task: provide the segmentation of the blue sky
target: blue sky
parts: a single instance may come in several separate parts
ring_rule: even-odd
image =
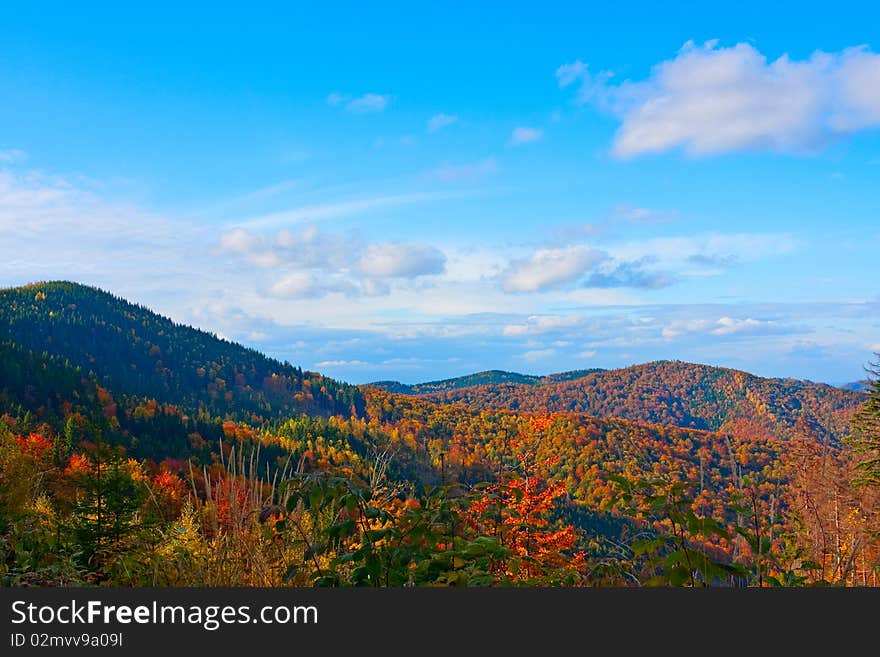
[[[496,368],[539,373],[676,358],[839,384],[859,378],[880,343],[880,183],[880,48],[876,5],[837,3],[833,16],[796,3],[752,3],[733,14],[707,13],[703,3],[681,3],[660,13],[648,3],[621,3],[603,12],[566,3],[410,3],[314,7],[153,4],[141,7],[8,2],[0,12],[0,286],[63,278],[101,286],[165,314],[323,373],[357,383],[392,378],[413,382]]]

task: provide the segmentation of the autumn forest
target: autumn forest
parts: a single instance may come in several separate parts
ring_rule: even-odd
[[[388,381],[356,387],[272,358],[209,333],[183,326],[104,291],[64,281],[0,290],[0,581],[6,586],[614,586],[762,587],[877,586],[880,573],[880,385],[874,372],[861,390],[790,379],[766,379],[740,371],[675,361],[658,361],[615,370],[582,370],[541,377],[494,371],[414,386]]]

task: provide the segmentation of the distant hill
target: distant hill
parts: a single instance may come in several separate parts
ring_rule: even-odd
[[[596,369],[584,369],[542,376],[530,375],[500,370],[489,370],[459,377],[409,385],[394,381],[379,381],[367,384],[363,387],[376,388],[394,393],[412,395],[432,393],[483,385],[493,385],[505,383],[533,386],[544,385],[577,379],[602,370]]]
[[[203,331],[180,325],[145,308],[95,288],[67,282],[48,282],[0,290],[0,340],[36,353],[56,357],[94,377],[97,382],[118,394],[139,395],[194,411],[203,411],[219,417],[227,416],[256,423],[303,413],[319,416],[363,414],[364,402],[360,389],[278,361]]]
[[[867,392],[870,388],[870,381],[866,380],[862,380],[860,381],[852,382],[839,386],[843,390],[858,392]]]
[[[475,490],[531,462],[538,479],[561,487],[554,514],[582,530],[586,549],[603,551],[606,539],[613,555],[641,529],[640,511],[620,506],[619,483],[658,477],[684,483],[698,513],[713,513],[726,523],[736,520],[727,504],[749,474],[767,482],[772,499],[763,500],[777,536],[792,529],[783,519],[794,498],[785,492],[795,458],[799,464],[824,448],[809,438],[844,435],[849,414],[865,399],[865,394],[795,379],[765,379],[735,370],[666,360],[617,370],[581,370],[540,377],[497,370],[410,386],[393,382],[354,387],[273,359],[204,331],[184,326],[106,292],[63,281],[0,290],[0,448],[0,484],[8,453],[31,464],[31,435],[52,447],[51,461],[63,475],[93,446],[108,445],[139,461],[144,473],[173,480],[186,490],[227,469],[234,450],[269,481],[286,472],[343,471],[366,481],[377,475],[376,461],[398,489],[415,493],[447,485],[458,491]]]
[[[547,376],[540,385],[512,382],[495,382],[467,387],[461,386],[427,392],[422,385],[413,387],[425,400],[442,403],[462,403],[472,409],[504,409],[525,411],[577,412],[602,417],[619,417],[633,421],[762,436],[828,435],[839,437],[848,431],[847,417],[864,399],[859,393],[809,381],[761,378],[741,371],[676,361],[661,361],[615,370],[598,370],[573,378],[550,382]],[[466,381],[467,377],[453,381]]]

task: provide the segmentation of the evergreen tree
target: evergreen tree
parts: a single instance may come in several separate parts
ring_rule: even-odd
[[[869,379],[868,399],[855,415],[853,421],[853,434],[850,440],[851,446],[862,457],[857,466],[857,482],[864,485],[880,486],[880,354],[876,354],[878,361],[873,363],[868,367]]]

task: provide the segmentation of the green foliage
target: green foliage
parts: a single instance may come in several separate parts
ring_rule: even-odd
[[[276,419],[304,412],[315,415],[358,414],[363,407],[362,395],[356,388],[266,357],[255,351],[190,327],[179,325],[146,309],[94,288],[66,282],[50,282],[0,290],[0,342],[12,342],[34,353],[61,357],[71,366],[94,374],[99,384],[113,389],[114,393],[151,398],[192,410],[205,410],[216,416],[230,416],[247,421]]]
[[[867,391],[868,395],[867,399],[855,416],[853,422],[854,433],[848,442],[859,456],[857,483],[861,485],[872,486],[880,486],[880,360],[869,367],[870,377]]]
[[[648,520],[647,536],[633,541],[630,546],[634,558],[642,564],[642,580],[646,586],[695,586],[732,585],[747,573],[742,565],[724,560],[723,555],[705,547],[705,538],[731,539],[728,530],[714,518],[698,516],[693,510],[693,500],[687,498],[684,484],[661,479],[641,479],[633,483],[622,477],[613,477],[621,491],[620,503],[630,505]]]
[[[689,586],[790,586],[877,581],[877,496],[847,488],[850,452],[835,439],[846,434],[845,415],[864,399],[852,443],[861,459],[861,482],[879,484],[880,385],[875,379],[869,397],[808,383],[762,379],[731,370],[665,362],[612,371],[574,372],[543,378],[494,371],[411,388],[420,397],[349,387],[168,320],[103,292],[67,283],[48,283],[0,291],[0,575],[6,584],[421,586],[638,585]]]
[[[485,385],[512,384],[534,386],[578,379],[592,373],[603,370],[595,369],[578,370],[543,376],[526,375],[517,373],[498,370],[485,371],[455,378],[428,382],[419,384],[408,385],[395,381],[378,381],[365,386],[399,394],[415,395],[433,393]]]

